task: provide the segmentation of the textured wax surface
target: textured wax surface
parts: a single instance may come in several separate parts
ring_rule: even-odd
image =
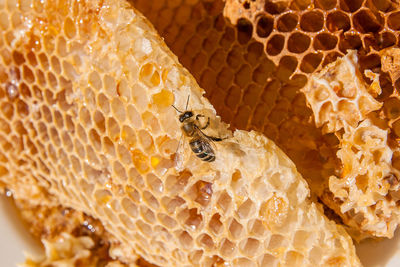
[[[309,189],[291,161],[273,142],[256,132],[228,131],[189,72],[182,67],[146,19],[123,1],[98,1],[21,2],[7,1],[0,9],[4,37],[1,41],[0,134],[0,171],[2,186],[11,191],[15,198],[55,206],[60,204],[91,216],[102,222],[107,233],[103,238],[117,249],[110,250],[110,256],[125,262],[135,262],[138,256],[161,266],[223,265],[242,266],[310,265],[359,266],[352,241],[344,229],[323,216],[322,209],[308,199]],[[210,127],[204,131],[210,135],[230,138],[215,145],[216,160],[211,163],[201,161],[187,147],[189,142],[185,137],[178,152],[181,131],[177,113],[172,104],[181,109],[185,106],[189,94],[189,108],[195,112],[210,117]],[[92,244],[86,239],[62,234],[69,243],[74,244],[85,253],[91,249]]]

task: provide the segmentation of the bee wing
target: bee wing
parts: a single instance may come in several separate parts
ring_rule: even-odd
[[[215,144],[210,138],[204,137],[207,142],[204,142],[204,145],[208,147],[206,148],[209,148],[214,151],[217,151],[217,148]]]
[[[197,128],[198,133],[208,142],[202,142],[208,146],[206,147],[212,148],[213,151],[217,151],[217,148],[213,140],[199,129]]]
[[[175,153],[174,160],[176,165],[178,165],[179,161],[183,161],[184,152],[183,145],[184,147],[184,142],[182,142],[183,133],[181,133],[181,134]]]

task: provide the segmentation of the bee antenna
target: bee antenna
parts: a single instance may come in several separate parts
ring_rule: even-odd
[[[187,100],[186,106],[185,110],[187,110],[190,96],[190,95],[189,93]]]
[[[171,105],[174,109],[180,113],[184,113],[183,112],[179,110],[173,105]]]

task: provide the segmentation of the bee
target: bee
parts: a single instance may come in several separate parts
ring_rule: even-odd
[[[177,109],[173,104],[172,107],[180,113],[179,120],[182,124],[181,128],[184,135],[190,138],[189,144],[194,154],[203,161],[212,162],[215,160],[215,153],[209,141],[219,142],[227,138],[222,138],[210,136],[205,134],[202,130],[206,129],[210,124],[210,117],[207,118],[206,124],[202,127],[199,119],[205,117],[204,115],[200,114],[195,115],[191,110],[187,110],[190,95],[188,95],[185,111],[181,111]]]

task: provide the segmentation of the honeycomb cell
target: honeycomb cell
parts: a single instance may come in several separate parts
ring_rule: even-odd
[[[351,27],[351,24],[350,19],[348,15],[341,11],[333,11],[327,15],[326,21],[326,25],[327,29],[331,32],[335,32],[340,31],[344,32],[348,31]]]
[[[302,265],[304,260],[304,256],[298,252],[294,251],[290,251],[286,253],[286,261],[288,265],[293,266],[297,266]]]
[[[48,70],[50,65],[48,59],[48,58],[45,53],[41,53],[40,55],[39,53],[39,61],[41,65],[42,69],[47,70]]]
[[[68,62],[69,61],[63,60],[62,63],[63,75],[64,75],[70,80],[76,79],[74,78],[78,76],[78,75],[75,68],[73,64]]]
[[[248,238],[240,242],[239,247],[242,253],[248,257],[253,258],[257,256],[260,250],[261,246],[260,242],[256,239],[252,238]]]
[[[348,12],[354,12],[361,8],[361,6],[363,2],[363,0],[341,0],[339,1],[340,5],[340,9],[341,9]]]
[[[0,119],[0,130],[6,134],[6,135],[10,134],[11,130],[10,126],[4,119]]]
[[[353,16],[353,22],[354,26],[359,32],[364,33],[374,33],[379,32],[382,28],[384,21],[382,15],[378,13],[374,13],[370,10],[366,9],[362,9]]]
[[[94,71],[89,74],[89,85],[90,85],[94,88],[98,90],[102,89],[103,86],[101,77],[100,76],[97,72]],[[99,94],[100,97],[103,94]],[[101,103],[99,103],[99,106],[101,106]]]
[[[13,127],[16,133],[17,132],[19,135],[24,136],[22,135],[27,135],[27,131],[25,127],[23,125],[21,121],[17,121],[13,123]]]
[[[174,97],[172,93],[166,90],[161,90],[159,93],[152,95],[152,100],[153,104],[155,104],[159,111],[164,111],[165,109],[170,107],[174,102]]]
[[[214,235],[218,235],[222,233],[223,229],[223,225],[221,221],[220,220],[221,217],[220,214],[216,213],[211,218],[208,224],[208,227]]]
[[[59,61],[57,57],[56,56],[52,56],[50,62],[51,67],[53,71],[54,71],[58,74],[62,73],[61,72],[61,66]]]
[[[25,81],[30,84],[34,83],[35,81],[35,76],[32,71],[27,65],[23,65],[23,69],[22,76]]]
[[[155,215],[153,211],[146,207],[142,206],[140,208],[140,213],[142,218],[148,223],[152,224],[155,220]]]
[[[195,250],[197,251],[193,251],[189,256],[189,261],[193,264],[199,264],[203,256],[203,250]]]
[[[115,141],[119,140],[120,137],[121,139],[120,132],[120,128],[119,124],[114,118],[110,117],[107,121],[107,129],[108,135],[111,139]],[[88,116],[87,118],[89,119],[90,117]],[[90,127],[90,124],[89,125]]]
[[[146,236],[146,237],[150,237],[152,232],[152,230],[151,226],[150,226],[146,223],[139,219],[138,221],[137,219],[136,225],[140,232]]]
[[[313,43],[314,49],[319,50],[331,50],[335,48],[337,44],[338,40],[336,36],[326,33],[321,33],[316,36]]]
[[[72,169],[74,172],[75,173],[81,173],[82,169],[81,164],[78,158],[72,155],[70,155],[70,160],[72,168]]]
[[[32,67],[36,67],[38,64],[38,63],[35,53],[34,53],[31,51],[27,53],[26,57],[29,62],[29,63]]]
[[[312,233],[306,231],[300,230],[301,231],[297,231],[294,237],[294,246],[297,248],[306,248],[304,249],[311,247],[311,244],[315,238],[312,234]]]
[[[103,206],[109,202],[112,198],[113,195],[107,190],[100,189],[95,191],[94,196],[98,205]]]
[[[363,57],[360,57],[359,63],[361,69],[374,69],[379,67],[380,65],[380,56],[377,54],[376,54],[373,53]]]
[[[143,194],[143,198],[149,206],[150,207],[154,209],[155,210],[157,210],[159,208],[159,204],[158,201],[150,192],[146,191]]]
[[[126,171],[123,165],[117,161],[115,161],[113,165],[113,168],[114,174],[119,176],[120,178],[121,176],[121,180],[125,181],[129,178],[128,177],[126,173]]]
[[[387,13],[385,12],[389,12],[395,8],[397,8],[396,7],[393,2],[392,2],[388,0],[372,0],[372,3],[377,10]]]
[[[8,16],[6,12],[2,11],[0,14],[0,26],[2,29],[4,33],[8,28],[10,25],[10,21]]]
[[[229,225],[229,232],[232,238],[233,239],[237,240],[239,239],[245,234],[243,226],[240,224],[233,218]]]
[[[57,49],[57,54],[62,57],[68,56],[67,55],[68,53],[67,42],[63,36],[60,36],[57,40],[57,46],[56,51]]]
[[[18,100],[17,103],[16,109],[18,114],[21,118],[25,117],[29,115],[29,107],[24,101],[20,100]]]
[[[255,219],[254,220],[250,220],[248,224],[249,234],[256,237],[261,238],[265,235],[267,234],[267,230],[265,226],[262,222],[261,220]]]
[[[147,112],[147,111],[142,114],[142,119],[143,123],[145,123],[150,128],[151,132],[151,133],[155,134],[155,135],[159,133],[160,129],[160,126],[158,121],[156,117],[151,112]]]
[[[275,263],[276,265],[277,259],[275,257],[270,254],[264,254],[261,259],[261,265],[264,266],[275,266]]]
[[[357,35],[349,34],[344,34],[343,38],[342,36],[339,42],[339,48],[341,52],[345,53],[350,49],[360,49],[358,48],[362,47],[362,42],[361,38]]]
[[[250,199],[248,199],[242,204],[241,204],[237,211],[238,216],[241,218],[246,218],[251,214],[253,213],[255,209],[254,204]]]
[[[184,210],[179,214],[178,215],[178,219],[179,217],[184,218],[187,214],[187,219],[185,220],[181,220],[179,221],[184,221],[186,226],[190,229],[194,231],[198,229],[203,222],[203,218],[201,214],[199,213],[198,212],[197,208],[193,208],[193,209],[188,210],[186,215],[186,210]],[[182,214],[183,212],[185,215],[184,217]]]
[[[43,44],[46,54],[50,55],[51,54],[54,52],[55,48],[55,37],[53,35],[49,34],[48,34],[44,36],[43,37]]]
[[[246,64],[247,65],[242,65],[241,67],[235,75],[235,82],[238,86],[243,87],[247,85],[250,81],[252,76],[251,74],[251,70],[250,66]]]
[[[400,11],[398,11],[390,14],[387,19],[387,23],[389,27],[393,30],[399,30],[400,28]]]
[[[249,42],[252,36],[253,30],[253,26],[251,22],[245,19],[240,19],[237,23],[237,39],[240,44],[245,44]]]
[[[291,34],[288,40],[287,47],[290,52],[297,53],[302,53],[308,49],[310,45],[311,41],[311,38],[308,36],[299,32],[297,32]]]
[[[280,14],[280,13],[284,12],[287,7],[289,2],[285,1],[283,1],[271,2],[267,1],[264,7],[265,11],[272,15]]]
[[[143,176],[139,173],[137,169],[133,168],[130,168],[128,172],[129,182],[137,188],[142,188],[145,186]],[[138,200],[141,200],[142,198],[138,196]],[[136,195],[137,192],[135,192],[135,197]],[[130,190],[129,192],[131,193]]]
[[[188,232],[184,231],[178,236],[178,240],[179,240],[181,244],[184,249],[191,249],[193,245],[193,239]]]
[[[161,214],[163,213],[159,214],[158,215],[158,220],[166,227],[170,229],[172,229],[176,227],[177,226],[177,222],[171,217],[165,214]]]
[[[398,120],[394,122],[392,128],[393,126],[394,133],[397,135],[395,136],[400,136],[400,120]]]
[[[247,267],[245,266],[251,267],[255,267],[257,266],[256,263],[255,263],[250,260],[246,258],[238,258],[233,261],[233,266],[236,267]]]
[[[298,16],[295,14],[291,13],[287,13],[279,17],[277,21],[277,25],[276,28],[281,32],[290,32],[294,30],[297,25],[298,21]]]
[[[396,41],[396,37],[393,33],[389,32],[383,32],[382,34],[381,32],[378,38],[380,39],[380,42],[378,42],[378,46],[377,50],[381,50],[385,48],[390,47],[394,45],[395,45]]]
[[[119,98],[113,98],[111,101],[111,108],[114,118],[120,122],[124,122],[126,117],[126,114],[124,106]]]
[[[274,19],[270,16],[261,16],[258,20],[256,27],[256,32],[259,37],[264,38],[268,37],[272,31],[274,26]]]
[[[12,56],[13,60],[16,65],[21,65],[26,62],[24,55],[23,55],[20,53],[16,51],[13,51]]]
[[[313,247],[311,250],[309,255],[314,259],[315,259],[315,262],[319,262],[321,259],[323,255],[323,251],[319,248],[317,247]]]
[[[400,115],[400,100],[397,98],[391,97],[393,98],[390,98],[384,102],[384,110],[386,117],[393,120],[397,119]]]
[[[320,53],[311,53],[306,55],[305,55],[301,62],[300,67],[301,70],[306,73],[311,73],[315,71],[317,69],[321,62],[323,58],[323,55]]]
[[[127,112],[128,118],[130,122],[134,127],[138,128],[142,126],[142,121],[141,117],[139,113],[135,107],[131,105],[130,104],[127,108]]]
[[[197,243],[206,250],[213,250],[215,245],[213,240],[209,235],[205,234],[201,234],[197,239]]]
[[[103,137],[103,149],[105,152],[106,153],[111,155],[114,156],[116,155],[114,144],[108,137]]]
[[[277,68],[276,75],[276,77],[283,81],[287,81],[296,69],[298,62],[296,58],[291,56],[285,56],[283,57],[282,57]]]
[[[124,214],[120,214],[119,217],[120,220],[127,229],[131,230],[135,230],[136,228],[134,224],[133,220],[131,220],[128,216]]]
[[[343,55],[337,52],[331,52],[329,53],[325,56],[325,57],[323,61],[322,66],[326,66],[326,65],[335,61]]]
[[[267,224],[268,228],[274,227],[278,227],[282,225],[286,219],[288,213],[288,209],[287,202],[282,198],[275,195],[274,195],[260,207],[260,215]]]
[[[315,11],[310,11],[305,13],[301,16],[300,23],[300,28],[303,30],[307,32],[316,32],[320,31],[323,27],[324,23],[324,18],[323,13],[317,10]]]
[[[232,257],[236,252],[236,244],[232,242],[228,239],[223,239],[220,244],[220,248],[219,250],[222,256],[225,257]]]
[[[196,183],[193,187],[194,187],[194,199],[195,201],[203,206],[207,206],[211,200],[212,194],[213,196],[212,183],[206,182],[201,180],[197,182]]]
[[[70,39],[74,38],[76,34],[76,29],[74,21],[71,18],[67,17],[64,22],[64,32],[66,37]]]

